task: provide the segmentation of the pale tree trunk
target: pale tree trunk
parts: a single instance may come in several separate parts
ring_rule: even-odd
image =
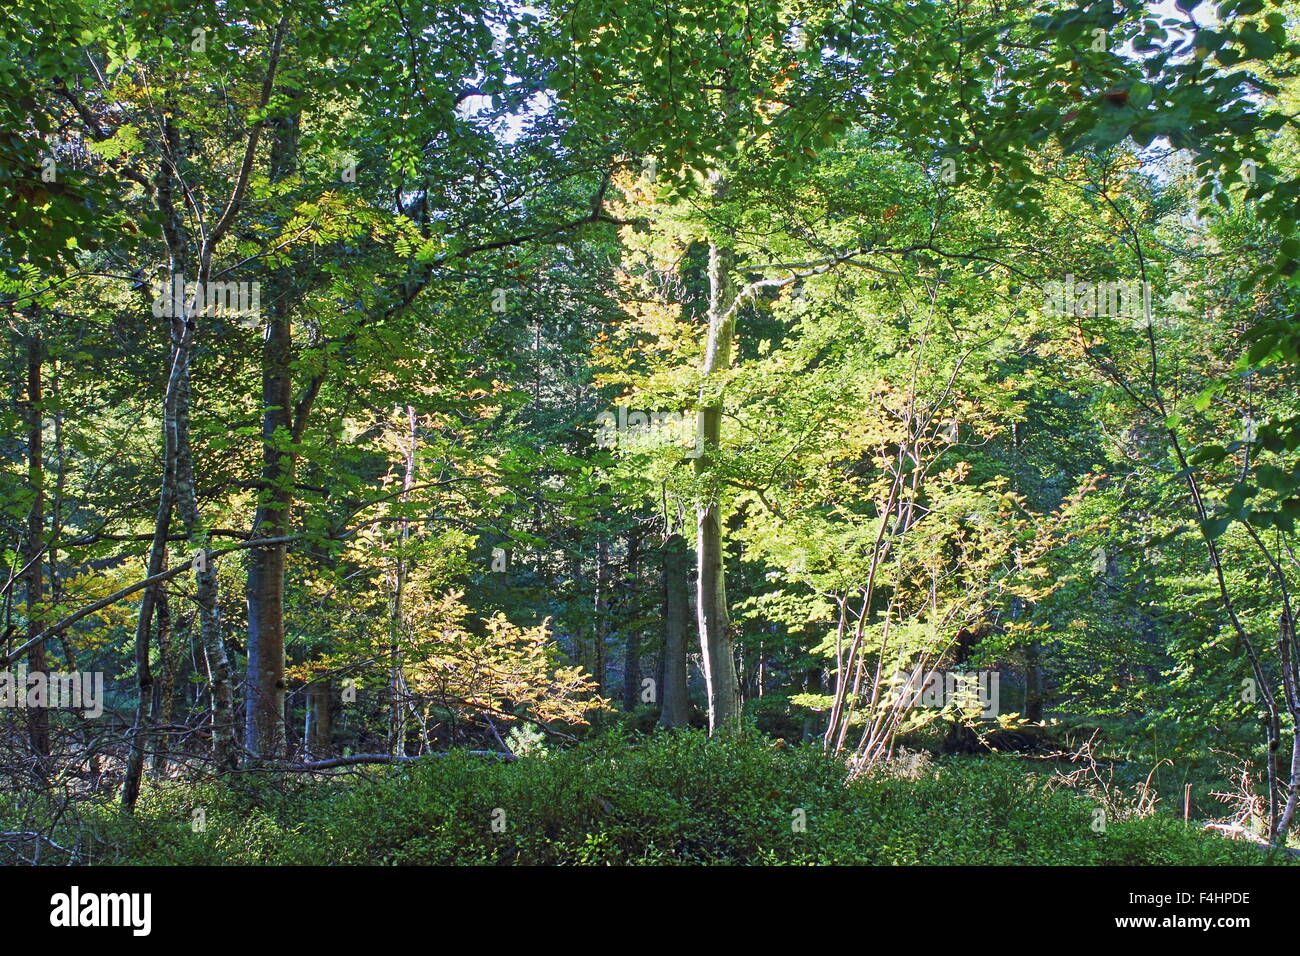
[[[673,533],[664,544],[664,630],[663,677],[659,686],[663,701],[659,725],[671,728],[688,726],[690,717],[688,659],[689,582],[687,545],[681,535]]]
[[[409,521],[404,515],[400,523],[399,543],[394,570],[393,596],[390,619],[390,660],[389,693],[391,703],[389,717],[389,753],[398,756],[404,755],[407,730],[407,709],[409,705],[406,680],[404,674],[401,642],[404,632],[404,592],[407,574],[406,548],[409,536]],[[407,502],[415,481],[417,442],[416,416],[412,405],[405,408],[407,439],[404,455],[403,492],[399,499],[403,505]]]
[[[212,713],[212,756],[217,765],[224,769],[234,769],[237,763],[237,743],[235,735],[232,667],[222,634],[219,610],[217,571],[215,563],[207,558],[210,543],[200,515],[193,472],[193,460],[189,437],[189,420],[191,403],[190,376],[188,363],[184,375],[178,413],[181,426],[178,430],[177,483],[178,508],[193,555],[203,551],[202,559],[195,561],[196,593],[201,643],[209,672]]]
[[[189,440],[184,431],[188,424],[188,413],[182,415],[196,320],[187,301],[181,301],[178,315],[170,315],[168,374],[163,399],[163,465],[158,503],[147,568],[149,578],[161,573],[166,563],[168,531],[175,505],[177,469],[180,446]],[[152,677],[150,671],[150,637],[155,604],[160,593],[158,584],[144,589],[136,624],[135,647],[138,697],[121,797],[123,809],[132,813],[138,798],[147,744],[150,702],[152,698]],[[163,131],[167,157],[161,165],[157,177],[156,197],[163,216],[163,230],[173,274],[187,266],[188,259],[182,221],[173,202],[172,180],[179,155],[179,138],[170,112],[164,120]],[[205,278],[201,269],[197,281]]]
[[[171,364],[163,401],[164,455],[160,492],[147,568],[147,577],[154,577],[162,572],[166,563],[168,529],[173,511],[178,429],[177,408],[182,379],[192,341],[193,323],[186,307],[182,315],[171,319]],[[137,671],[137,707],[132,729],[121,797],[122,806],[128,812],[132,812],[138,799],[144,762],[148,746],[148,733],[153,680],[150,669],[150,638],[154,610],[159,594],[159,584],[144,589],[136,625],[135,642],[135,659]]]
[[[67,459],[62,430],[63,416],[59,369],[56,362],[52,382],[54,410],[52,425],[55,448],[56,469],[53,498],[50,502],[49,515],[49,537],[50,545],[47,552],[49,573],[48,586],[49,601],[51,606],[61,605],[63,598],[57,544],[63,533],[62,512],[66,497]],[[77,670],[75,651],[65,631],[60,637],[66,669],[71,672]],[[79,723],[84,719],[79,712],[74,711]]]
[[[175,684],[175,670],[173,658],[173,623],[167,591],[163,589],[158,592],[155,611],[158,654],[161,673],[153,688],[154,696],[152,707],[155,724],[165,728],[170,724],[172,716],[172,700]],[[151,762],[152,773],[157,774],[163,771],[166,766],[168,734],[165,730],[155,736]]]
[[[33,332],[28,339],[27,386],[28,440],[28,485],[33,495],[28,517],[25,560],[27,567],[25,589],[28,639],[34,638],[42,630],[40,611],[43,590],[45,478],[44,473],[42,390],[43,384],[43,347],[39,333]],[[32,707],[27,710],[30,744],[38,765],[46,773],[51,753],[48,710],[44,707]],[[47,671],[47,658],[44,644],[35,644],[28,653],[28,671],[33,674]],[[18,688],[20,694],[25,693],[25,688]]]
[[[740,704],[725,586],[725,559],[720,505],[716,486],[705,490],[696,505],[697,535],[697,615],[707,691],[710,733],[729,732],[739,727]],[[714,241],[709,246],[708,274],[710,286],[707,342],[701,389],[697,440],[702,447],[696,461],[697,472],[705,473],[712,467],[720,451],[723,398],[717,377],[731,367],[735,317],[732,308],[737,295],[732,279],[734,252]]]

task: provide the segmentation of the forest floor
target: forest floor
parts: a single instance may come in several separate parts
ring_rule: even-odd
[[[111,799],[47,808],[44,821],[27,805],[21,827],[45,835],[28,846],[11,845],[21,863],[41,845],[41,862],[108,864],[738,864],[1251,865],[1294,862],[1285,854],[1217,835],[1155,806],[1121,804],[1100,794],[1063,791],[1060,776],[1035,770],[1015,756],[908,758],[883,771],[848,780],[842,763],[829,759],[814,746],[788,746],[751,733],[721,741],[690,730],[639,737],[613,732],[573,748],[503,762],[463,752],[390,766],[350,767],[312,776],[271,771],[235,774],[213,782],[156,781],[147,787],[134,817],[123,815]],[[0,820],[6,830],[18,829],[17,821]]]

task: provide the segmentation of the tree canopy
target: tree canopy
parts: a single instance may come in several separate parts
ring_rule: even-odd
[[[1165,814],[1277,848],[1300,840],[1300,648],[1295,629],[1300,471],[1297,7],[1288,0],[1044,1],[1030,8],[995,0],[820,0],[374,3],[13,0],[0,38],[0,296],[4,333],[0,521],[3,590],[0,778],[10,800],[0,852],[81,860],[99,831],[56,806],[133,813],[251,769],[297,780],[363,766],[378,774],[455,751],[454,784],[579,752],[630,754],[650,777],[662,761],[756,761],[754,735],[792,747],[856,794],[923,761],[1017,754],[1037,782],[1081,792],[1115,822]]]

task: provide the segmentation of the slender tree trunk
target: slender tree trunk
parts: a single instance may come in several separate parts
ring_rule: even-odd
[[[625,645],[623,698],[624,710],[630,712],[635,710],[639,702],[640,684],[640,664],[641,644],[638,563],[640,543],[640,533],[634,531],[629,538],[628,553],[627,598],[631,610]]]
[[[697,616],[707,689],[710,733],[729,732],[739,727],[740,704],[725,584],[725,558],[718,487],[714,487],[697,504]],[[736,291],[731,276],[735,261],[733,251],[715,242],[710,242],[708,271],[710,290],[708,337],[701,390],[697,441],[702,443],[702,453],[696,460],[697,471],[706,474],[720,453],[721,425],[723,398],[717,377],[731,366]]]
[[[193,555],[200,555],[195,564],[196,598],[201,639],[210,677],[212,752],[213,760],[221,769],[235,769],[238,749],[235,730],[233,670],[222,633],[219,606],[217,569],[214,561],[207,558],[210,542],[199,511],[193,471],[193,459],[189,436],[189,423],[191,403],[190,370],[186,363],[178,412],[177,496],[180,514]]]
[[[169,365],[163,400],[163,469],[153,535],[146,572],[150,578],[163,572],[167,557],[167,538],[175,503],[180,449],[188,443],[187,393],[191,349],[196,330],[196,319],[188,302],[182,301],[178,313],[170,316]],[[133,811],[138,798],[148,738],[149,711],[152,695],[152,677],[150,671],[150,639],[154,609],[161,588],[155,584],[144,589],[136,625],[135,648],[138,696],[121,796],[122,807],[128,813]],[[166,157],[158,170],[156,196],[163,218],[163,229],[173,276],[187,267],[188,257],[183,222],[173,201],[172,180],[180,154],[180,141],[169,107],[163,125],[163,135],[167,145]],[[201,269],[197,281],[206,280]]]
[[[1278,837],[1279,809],[1278,757],[1281,743],[1280,712],[1274,689],[1270,684],[1254,640],[1237,613],[1236,604],[1228,587],[1216,539],[1203,532],[1202,536],[1211,568],[1215,575],[1222,606],[1249,659],[1257,688],[1265,708],[1265,729],[1268,751],[1266,770],[1268,794],[1268,837],[1271,843]],[[1200,484],[1183,451],[1175,429],[1167,427],[1166,432],[1189,492],[1196,515],[1203,528],[1208,516]],[[1158,410],[1165,415],[1165,405],[1157,390],[1156,395]],[[1300,726],[1293,731],[1300,738]]]
[[[64,415],[59,392],[60,384],[59,370],[56,362],[52,381],[55,410],[52,423],[55,446],[56,472],[53,498],[50,504],[49,546],[46,557],[49,570],[48,592],[51,606],[61,605],[63,598],[62,580],[60,575],[57,544],[63,533],[63,506],[66,496],[67,461],[62,427]],[[75,651],[65,631],[60,637],[66,669],[70,672],[77,669]]]
[[[609,625],[609,600],[610,584],[609,547],[607,541],[601,540],[597,544],[597,562],[596,585],[594,605],[593,653],[594,674],[600,695],[604,697],[606,688],[608,627]]]
[[[211,753],[219,769],[234,769],[237,763],[237,744],[234,727],[233,686],[232,668],[221,630],[217,569],[215,562],[209,559],[210,540],[199,509],[190,434],[190,423],[193,397],[191,357],[188,348],[181,359],[176,412],[176,452],[175,491],[177,508],[186,534],[195,574],[195,588],[199,630],[209,673],[212,711],[211,726]],[[184,275],[187,259],[183,246],[172,256],[173,268]],[[196,279],[205,289],[208,278],[206,271],[201,270]]]
[[[28,515],[26,562],[27,568],[25,591],[28,640],[41,632],[40,612],[43,590],[45,500],[43,448],[43,412],[42,408],[43,348],[40,334],[33,332],[28,339],[27,385],[28,439],[28,484],[33,496]],[[49,728],[49,712],[43,705],[26,709],[32,752],[43,771],[47,771],[51,752]],[[44,644],[37,644],[28,653],[28,674],[47,672],[47,658]],[[25,693],[26,688],[18,688],[19,693]]]
[[[174,687],[173,626],[169,600],[166,590],[160,590],[157,595],[155,612],[158,655],[161,674],[155,685],[152,712],[156,717],[156,723],[165,727],[171,723]],[[151,762],[151,772],[158,773],[165,767],[167,750],[167,738],[162,732],[155,736]]]
[[[399,543],[394,570],[393,598],[390,621],[390,664],[389,687],[390,702],[389,723],[389,754],[397,756],[405,755],[405,744],[407,732],[407,709],[409,705],[406,680],[404,674],[401,642],[404,631],[404,614],[403,601],[407,570],[406,550],[409,534],[408,519],[403,515],[400,525]],[[406,503],[415,481],[417,438],[416,420],[414,408],[408,405],[405,410],[407,429],[407,441],[404,453],[403,493],[399,499],[402,504]]]
[[[164,395],[163,412],[164,442],[163,470],[154,530],[148,561],[147,576],[154,577],[162,572],[166,563],[168,531],[173,510],[178,436],[177,410],[181,384],[193,334],[193,317],[183,308],[183,314],[171,320],[171,367]],[[136,625],[135,644],[135,659],[137,674],[137,706],[132,729],[121,797],[122,809],[132,813],[138,798],[148,741],[153,682],[150,667],[150,640],[154,610],[161,586],[154,584],[144,589]]]

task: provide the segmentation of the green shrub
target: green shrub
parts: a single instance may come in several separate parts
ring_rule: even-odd
[[[101,807],[82,836],[100,862],[218,864],[662,864],[1261,864],[1275,860],[1257,848],[1198,832],[1167,816],[1112,822],[1102,834],[1091,829],[1093,805],[1077,795],[1046,789],[1045,781],[1012,758],[953,758],[911,780],[876,775],[846,782],[843,766],[813,747],[779,746],[753,733],[716,741],[695,730],[636,737],[617,731],[574,748],[507,763],[459,753],[328,779],[287,779],[281,774],[243,774],[220,784],[150,787],[134,818],[123,818],[113,807]],[[197,833],[191,823],[195,808],[203,808],[206,827]]]

